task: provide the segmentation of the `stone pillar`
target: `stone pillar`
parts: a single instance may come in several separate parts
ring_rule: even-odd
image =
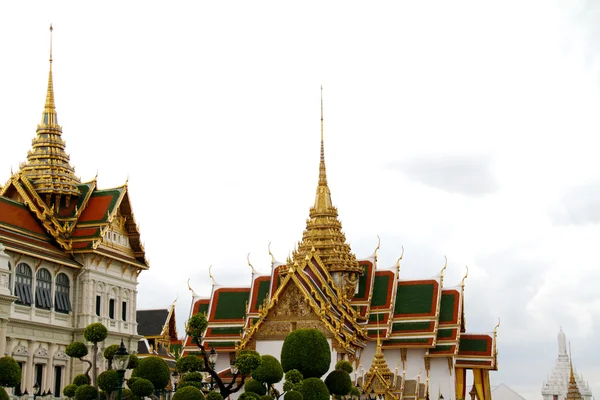
[[[11,274],[11,270],[9,268],[9,257],[4,251],[4,247],[0,242],[0,295],[11,296],[11,289],[9,283]]]
[[[34,363],[34,354],[35,350],[34,348],[37,342],[34,340],[28,340],[28,346],[27,350],[28,352],[28,356],[26,366],[26,377],[25,384],[23,385],[24,391],[25,389],[31,394],[33,394],[33,377],[35,368]]]
[[[58,348],[58,344],[49,344],[48,349],[48,361],[46,367],[44,387],[41,392],[52,390],[53,386],[53,382],[54,370],[53,363],[54,357]]]
[[[5,354],[6,350],[6,338],[7,332],[8,320],[4,318],[0,318],[0,357],[1,357]]]

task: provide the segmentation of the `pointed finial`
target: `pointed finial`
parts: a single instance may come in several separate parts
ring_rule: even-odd
[[[498,318],[498,322],[494,328],[494,335],[496,338],[497,334],[497,330],[499,327],[501,323],[501,321],[499,317]]]
[[[252,273],[252,275],[253,277],[256,272],[256,271],[250,261],[250,253],[248,253],[247,257],[247,261],[248,265],[251,267]]]
[[[440,273],[441,278],[443,279],[445,270],[446,270],[447,266],[447,256],[444,256],[445,260],[445,263]]]
[[[176,299],[172,302],[172,306],[175,306],[177,302],[178,298],[178,294],[177,292]],[[188,281],[188,288],[189,286],[189,279]]]
[[[327,186],[326,170],[325,166],[324,149],[324,124],[323,101],[323,88],[321,84],[321,116],[320,120],[321,126],[320,137],[321,135],[320,156],[319,181],[319,186]]]
[[[469,271],[468,266],[465,265],[466,271],[466,272],[462,280],[462,283],[461,284],[464,290],[465,282],[465,281],[468,276]]]
[[[268,247],[268,253],[271,257],[271,261],[272,265],[274,264],[276,260],[275,259],[272,253],[270,248],[271,244],[271,242],[269,242]]]
[[[400,256],[397,261],[396,266],[396,278],[399,279],[400,266],[400,262],[403,258],[404,254],[404,248],[402,245],[402,251]]]
[[[377,235],[378,243],[374,252],[373,255],[375,259],[376,262],[377,260],[378,251],[380,248],[380,239],[379,235]]]
[[[51,64],[53,60],[52,53],[52,37],[53,27],[51,23],[49,28],[50,34],[50,56],[49,60]]]
[[[215,280],[211,272],[212,265],[210,265],[209,268],[209,276],[212,282],[212,285],[215,286]]]
[[[190,279],[192,278],[189,278],[187,282],[188,287],[188,291],[189,289],[192,293],[192,297],[194,298],[198,296],[197,295],[193,289],[191,288],[190,283]]]

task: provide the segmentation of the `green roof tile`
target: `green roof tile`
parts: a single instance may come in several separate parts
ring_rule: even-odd
[[[240,319],[244,318],[246,311],[246,305],[249,299],[249,289],[242,291],[232,291],[218,290],[216,298],[213,298],[213,302],[217,299],[217,303],[212,306],[215,308],[212,312],[211,319],[221,320],[236,319]]]
[[[434,306],[433,302],[435,295],[434,291],[435,287],[433,283],[417,284],[400,284],[398,285],[394,311],[394,315],[409,314],[431,314],[434,310]]]
[[[372,307],[384,306],[388,305],[388,289],[391,276],[387,275],[376,275],[371,303]]]
[[[453,292],[448,294],[442,294],[439,318],[439,322],[455,322],[455,317],[454,313],[455,309],[455,302],[457,302],[457,297]]]

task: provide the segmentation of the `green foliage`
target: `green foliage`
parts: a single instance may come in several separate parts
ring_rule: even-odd
[[[176,363],[176,370],[180,373],[184,373],[203,370],[204,366],[204,362],[202,358],[195,355],[187,355],[178,359]]]
[[[272,396],[268,395],[263,395],[262,397],[261,395],[261,400],[274,400],[274,398]]]
[[[170,370],[166,362],[162,358],[155,356],[140,359],[139,366],[133,371],[132,376],[147,379],[154,385],[155,390],[162,390],[170,383]]]
[[[286,372],[285,377],[285,381],[283,387],[283,391],[288,392],[293,390],[297,391],[300,389],[303,378],[302,372],[301,374],[297,369],[293,369]]]
[[[324,382],[319,379],[315,377],[311,377],[304,380],[301,387],[300,391],[302,394],[304,400],[330,400],[330,394],[327,387]]]
[[[78,387],[77,385],[73,384],[68,384],[70,385],[66,385],[63,389],[63,395],[68,398],[72,398],[75,396],[75,392]]]
[[[264,384],[259,381],[255,379],[249,378],[244,385],[244,391],[246,392],[250,392],[255,393],[259,395],[265,395],[267,390]]]
[[[349,393],[350,396],[355,396],[359,398],[360,398],[361,394],[360,390],[357,387],[353,386],[352,387]]]
[[[147,379],[142,378],[138,378],[131,384],[130,388],[132,393],[136,396],[141,398],[149,396],[153,393],[155,388],[151,381]]]
[[[7,392],[6,391],[3,387],[0,387],[0,400],[10,400],[10,399]]]
[[[84,338],[89,342],[94,343],[98,343],[104,341],[108,335],[108,330],[102,323],[98,322],[97,323],[93,323],[89,325],[84,329],[83,334]]]
[[[203,389],[203,385],[202,382],[192,381],[185,381],[178,385],[178,388],[181,388],[190,386],[195,387],[201,390]]]
[[[172,398],[172,400],[200,400],[204,399],[204,395],[203,395],[202,391],[192,386],[186,386],[188,387],[179,388],[175,393]]]
[[[98,387],[102,390],[110,393],[111,392],[117,390],[119,386],[119,378],[117,370],[108,370],[101,373],[98,377]]]
[[[96,400],[98,396],[98,391],[94,386],[87,384],[85,384],[78,387],[75,392],[75,400]]]
[[[328,371],[331,361],[331,354],[330,347],[325,336],[316,329],[298,329],[289,333],[286,337],[281,350],[281,363],[284,371],[286,372],[292,369],[296,369],[301,372],[304,378],[319,378]]]
[[[134,369],[138,367],[139,365],[139,359],[137,355],[135,354],[130,354],[130,357],[126,369]]]
[[[104,353],[103,351],[104,358],[108,360],[110,362],[112,362],[114,355],[119,348],[120,346],[116,344],[114,344],[105,348]]]
[[[346,372],[349,374],[351,374],[353,372],[353,368],[351,363],[349,361],[345,360],[341,360],[336,363],[335,368],[337,370],[341,370]]]
[[[75,376],[72,383],[77,386],[87,385],[91,384],[91,381],[88,375],[80,374]]]
[[[350,391],[352,387],[352,383],[350,375],[345,371],[338,369],[336,369],[329,374],[325,379],[325,383],[328,389],[331,394],[343,396],[347,395]]]
[[[259,366],[252,372],[252,378],[260,382],[266,383],[269,386],[275,383],[280,382],[283,377],[283,370],[281,365],[279,361],[274,357],[270,355],[262,355],[261,358],[261,362]]]
[[[132,377],[126,381],[127,386],[131,389],[131,388],[133,384],[136,380],[141,379],[137,377]]]
[[[210,391],[206,396],[206,400],[223,400],[223,396],[219,393],[214,391]]]
[[[20,384],[21,380],[21,369],[18,363],[11,357],[7,356],[0,358],[0,386],[7,387],[14,387]]]
[[[130,389],[126,388],[123,388],[121,398],[124,399],[132,399],[133,397],[133,393]]]
[[[208,325],[207,319],[205,313],[198,313],[189,319],[186,325],[186,334],[192,337],[198,342],[202,336]]]
[[[85,357],[88,353],[88,349],[86,345],[84,343],[80,342],[73,342],[68,345],[65,350],[65,354],[66,354],[71,357],[76,358],[81,358]]]
[[[260,400],[261,398],[262,397],[257,394],[252,392],[243,392],[238,398],[238,400]]]
[[[182,381],[183,382],[192,381],[197,382],[201,382],[203,381],[203,377],[201,373],[199,372],[189,372],[183,376]]]
[[[245,375],[250,375],[254,370],[260,366],[262,360],[259,353],[253,350],[246,350],[241,351],[238,355],[236,359],[236,365],[238,368],[240,374]]]
[[[285,393],[284,400],[303,400],[303,397],[301,392],[296,390],[292,390]]]

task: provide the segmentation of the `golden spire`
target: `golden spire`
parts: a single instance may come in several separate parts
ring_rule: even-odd
[[[358,275],[362,274],[363,270],[359,265],[343,233],[341,223],[338,218],[337,208],[332,205],[331,195],[327,182],[324,152],[323,103],[322,86],[321,89],[321,132],[319,176],[314,205],[310,210],[305,231],[302,240],[298,245],[298,249],[293,252],[293,260],[287,263],[289,267],[293,262],[303,260],[314,251],[319,256],[330,273],[339,273],[336,280],[339,286],[350,299],[353,295],[358,279]]]
[[[567,400],[582,400],[583,398],[579,390],[574,376],[572,358],[570,344],[569,342],[569,353],[570,371],[570,375],[568,387],[567,394],[565,398]]]
[[[65,151],[65,142],[62,138],[62,129],[58,124],[54,98],[52,65],[53,61],[52,48],[52,36],[53,28],[50,24],[50,45],[49,72],[46,98],[41,121],[36,130],[37,135],[32,142],[32,148],[28,153],[26,163],[21,164],[21,173],[31,181],[37,193],[41,196],[48,206],[58,212],[61,207],[69,207],[72,197],[79,196],[80,192],[77,186],[81,180],[74,174],[74,170],[69,163],[69,157]]]

